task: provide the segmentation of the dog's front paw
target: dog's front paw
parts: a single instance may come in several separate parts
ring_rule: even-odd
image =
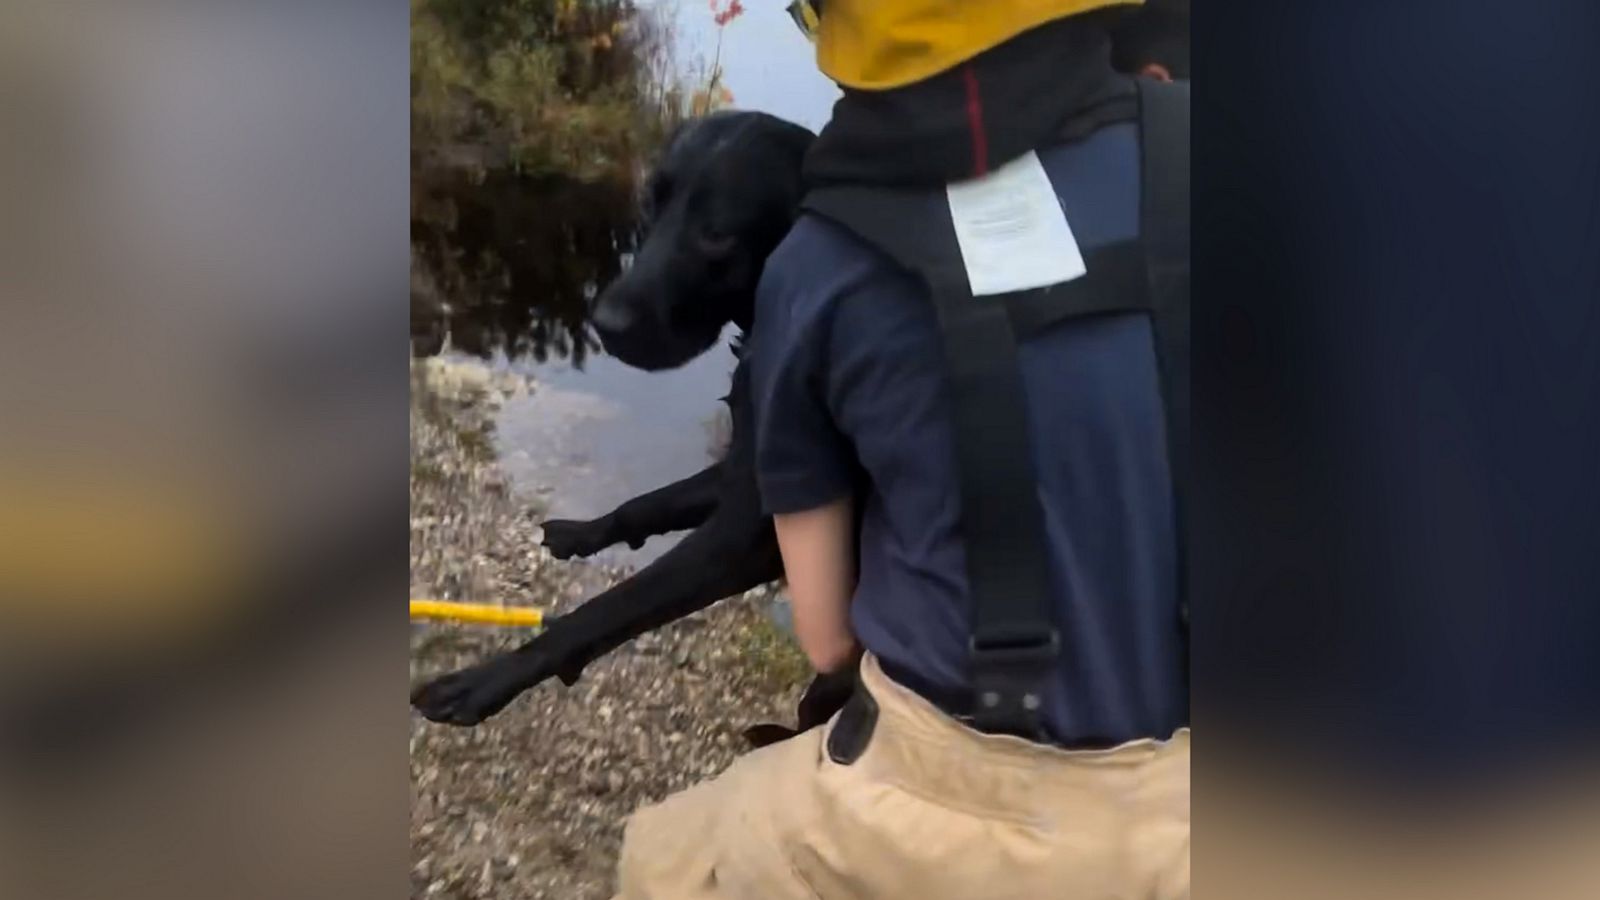
[[[561,520],[549,520],[542,524],[543,536],[542,543],[556,559],[564,560],[591,556],[609,546],[611,541],[603,520],[585,521]]]
[[[503,710],[523,689],[519,679],[513,678],[503,662],[491,661],[440,677],[417,688],[411,694],[411,705],[426,718],[437,723],[468,727],[477,725]]]

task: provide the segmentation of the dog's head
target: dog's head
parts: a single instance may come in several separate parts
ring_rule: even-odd
[[[804,128],[762,113],[735,112],[717,114],[685,124],[671,137],[647,184],[643,201],[643,235],[631,266],[596,298],[590,319],[606,351],[629,365],[649,371],[680,366],[709,349],[729,322],[748,328],[753,311],[755,289],[767,256],[777,247],[795,219],[802,196],[801,161],[814,135]]]

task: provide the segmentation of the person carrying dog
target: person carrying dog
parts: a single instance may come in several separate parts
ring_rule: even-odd
[[[638,812],[628,823],[619,870],[622,900],[673,898],[1001,898],[1187,896],[1189,880],[1189,717],[1181,514],[1188,428],[1188,86],[1116,74],[1110,35],[1126,5],[1105,0],[812,0],[795,19],[815,29],[818,63],[844,92],[807,158],[804,212],[763,270],[749,343],[762,501],[775,518],[801,645],[820,672],[859,669],[856,693],[828,724],[745,756],[719,777]]]

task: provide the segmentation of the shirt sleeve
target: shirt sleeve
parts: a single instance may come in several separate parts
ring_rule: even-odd
[[[803,279],[763,279],[757,298],[756,322],[748,348],[754,414],[757,477],[765,512],[776,515],[812,510],[849,494],[853,488],[854,450],[847,437],[840,431],[829,409],[828,347],[829,331],[827,312],[832,306],[793,293],[804,288]]]

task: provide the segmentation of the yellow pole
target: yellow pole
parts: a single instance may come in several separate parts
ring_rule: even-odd
[[[410,604],[410,618],[435,619],[484,624],[530,627],[541,627],[544,613],[541,609],[526,607],[508,607],[485,604],[472,604],[416,599],[411,599]]]

